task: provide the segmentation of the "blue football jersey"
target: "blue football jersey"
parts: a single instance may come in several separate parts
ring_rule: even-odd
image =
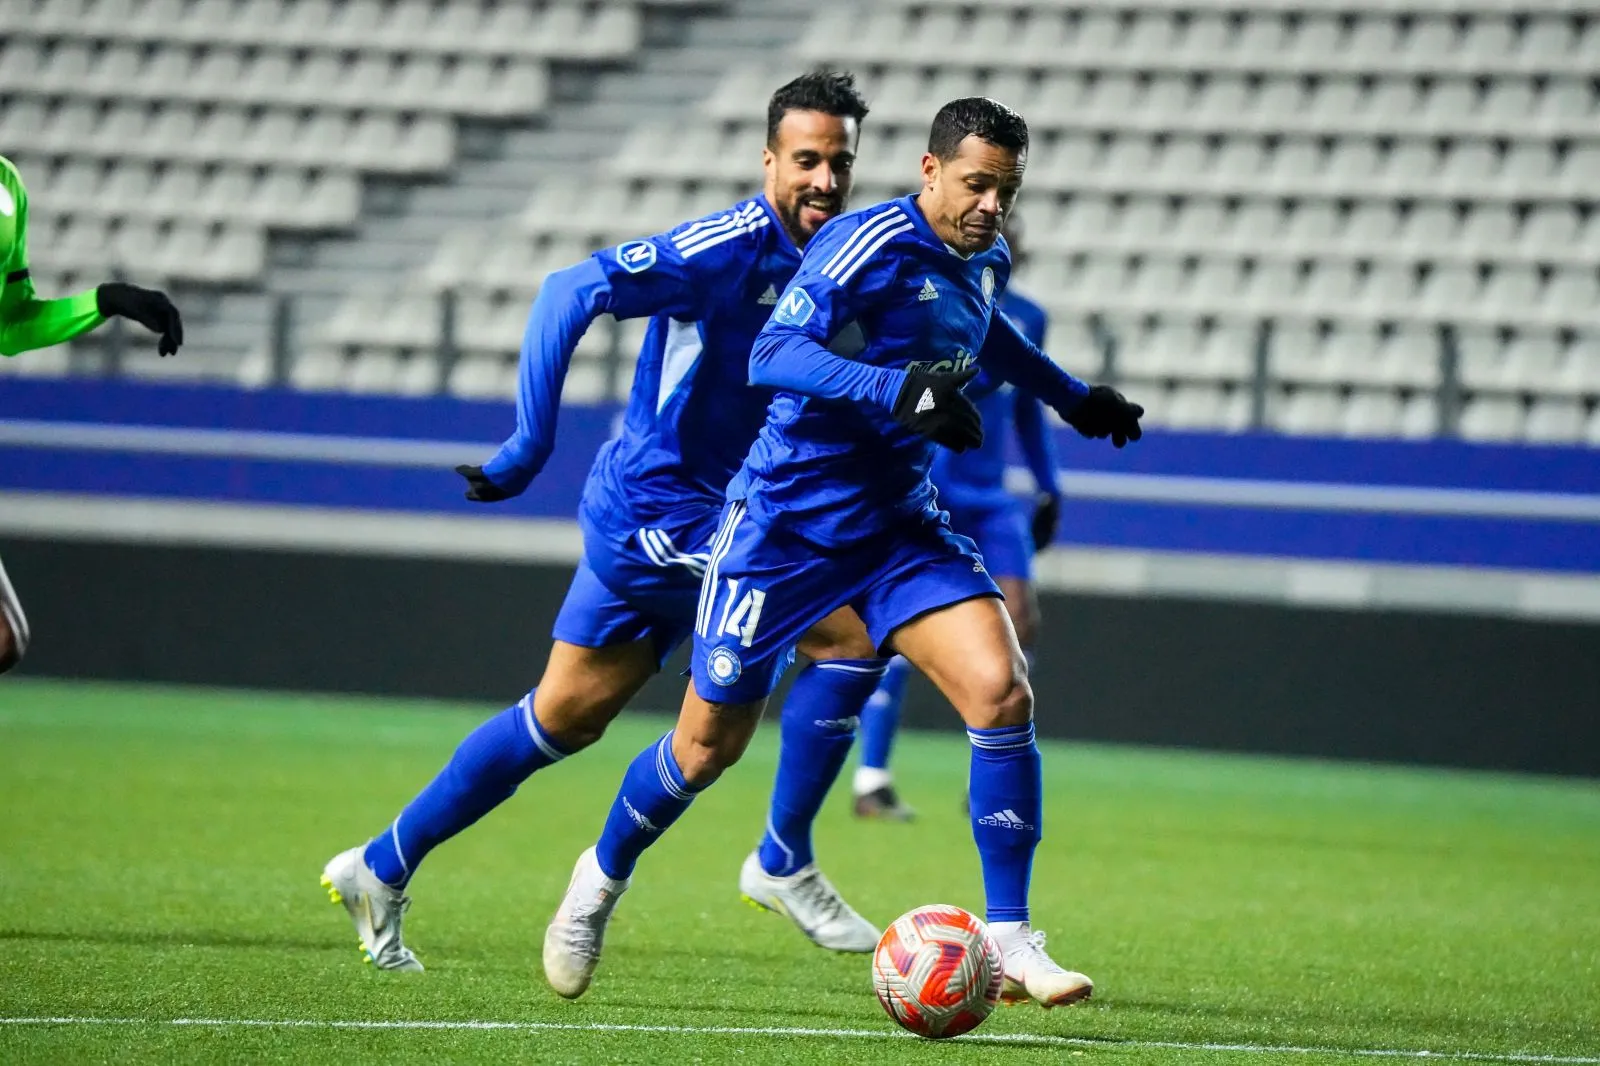
[[[620,318],[652,316],[641,350],[621,432],[598,453],[583,495],[584,517],[621,536],[646,526],[669,522],[686,509],[720,509],[727,483],[739,467],[764,420],[771,391],[749,385],[749,348],[800,264],[801,255],[763,195],[738,203],[732,210],[684,224],[659,235],[595,253],[611,284],[610,311]]]
[[[1019,403],[1039,403],[1034,398],[1017,395],[1013,386],[987,381],[987,373],[970,388],[983,419],[984,441],[980,447],[961,453],[939,448],[930,475],[943,503],[968,506],[1005,503],[1010,497],[1004,487],[1009,442],[1014,430],[1021,431],[1013,415]],[[999,310],[1016,325],[1023,336],[1042,349],[1048,325],[1047,311],[1012,287],[1000,296]]]
[[[752,373],[763,359],[802,358],[817,345],[867,368],[877,368],[872,403],[832,396],[827,380],[808,393],[778,390],[748,459],[728,487],[729,499],[747,501],[749,516],[764,527],[782,526],[823,547],[845,546],[934,510],[935,492],[927,477],[937,446],[900,425],[890,414],[895,390],[908,369],[959,370],[976,362],[985,343],[996,301],[1010,280],[1010,254],[1003,238],[987,251],[964,258],[942,242],[910,196],[832,219],[809,243],[802,264],[752,352]]]

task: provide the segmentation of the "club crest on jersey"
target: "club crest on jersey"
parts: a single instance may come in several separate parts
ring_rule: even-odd
[[[992,267],[985,267],[982,272],[980,282],[982,294],[986,305],[992,304],[995,290],[995,275]]]
[[[622,244],[616,250],[616,258],[623,269],[632,274],[642,273],[655,265],[657,254],[656,245],[647,241],[635,241]]]
[[[797,287],[790,290],[784,295],[774,315],[775,320],[781,324],[799,327],[804,325],[814,313],[816,308],[813,300],[805,290]]]
[[[707,669],[712,681],[724,687],[734,684],[742,673],[742,663],[737,654],[728,648],[719,646],[711,651],[707,660]]]

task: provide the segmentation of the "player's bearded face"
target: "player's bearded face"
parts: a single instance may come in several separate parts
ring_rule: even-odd
[[[801,247],[828,221],[843,211],[852,185],[858,127],[854,119],[812,111],[790,111],[782,119],[777,130],[776,143],[764,149],[765,193],[792,239]]]
[[[923,169],[925,184],[919,203],[941,239],[965,255],[987,250],[995,243],[1019,194],[1026,163],[1026,152],[1018,153],[968,135],[951,158],[944,161],[930,154],[924,156]]]

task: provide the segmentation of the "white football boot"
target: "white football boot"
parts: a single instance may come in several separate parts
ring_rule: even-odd
[[[872,953],[880,938],[880,932],[849,905],[813,862],[789,876],[775,876],[764,872],[757,851],[749,855],[742,866],[739,885],[742,897],[759,908],[787,916],[811,940],[819,946],[836,952]]]
[[[590,847],[579,856],[564,897],[546,932],[543,950],[543,963],[548,982],[560,996],[576,999],[588,989],[600,959],[606,927],[618,900],[629,886],[631,880],[614,880],[606,876],[598,865],[595,847]]]
[[[381,970],[420,972],[425,968],[402,940],[402,918],[411,901],[402,892],[382,882],[365,863],[363,845],[338,854],[328,862],[320,880],[332,902],[342,904],[355,925],[365,960]]]
[[[1020,928],[995,935],[1003,953],[1005,974],[1001,999],[1007,1003],[1019,1003],[1031,999],[1046,1009],[1078,1002],[1090,998],[1094,983],[1086,975],[1064,969],[1045,952],[1045,934],[1041,931],[1032,931],[1026,923],[1020,923]]]

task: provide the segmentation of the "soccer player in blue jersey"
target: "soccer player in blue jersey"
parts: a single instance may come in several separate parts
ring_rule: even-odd
[[[953,529],[976,542],[986,568],[1004,594],[1006,607],[1024,654],[1032,653],[1039,619],[1037,600],[1032,581],[1032,555],[1053,541],[1061,511],[1053,442],[1042,404],[1035,396],[1002,384],[995,388],[985,374],[973,386],[986,434],[982,446],[963,453],[943,449],[937,454],[930,476]],[[904,821],[915,815],[895,789],[888,759],[899,722],[900,707],[911,666],[901,657],[895,657],[860,718],[861,754],[853,785],[856,816]],[[1036,346],[1044,349],[1048,325],[1048,312],[1011,284],[998,299],[999,310]],[[1007,440],[1013,427],[1037,489],[1030,516],[1024,501],[1011,494],[1004,485]],[[1024,262],[1020,221],[1013,215],[1003,228],[1015,268]]]
[[[504,802],[528,776],[590,745],[690,632],[726,488],[763,423],[772,391],[749,386],[749,348],[801,262],[801,248],[845,207],[865,104],[848,74],[815,72],[783,85],[769,102],[764,191],[721,213],[612,248],[544,279],[523,340],[517,430],[483,467],[462,467],[470,499],[491,503],[524,492],[554,448],[561,385],[577,341],[600,313],[650,319],[621,433],[598,453],[581,498],[584,555],[559,614],[547,667],[536,689],[470,734],[438,776],[370,842],[337,855],[324,869],[324,884],[355,921],[366,954],[382,969],[421,970],[400,932],[407,884],[428,852]],[[879,931],[848,906],[817,868],[810,849],[810,824],[849,753],[857,717],[886,666],[857,616],[845,608],[822,617],[797,641],[811,663],[799,676],[784,710],[785,754],[780,764],[775,818],[784,847],[770,844],[750,855],[740,872],[740,890],[748,899],[791,918],[811,940],[832,950],[866,952],[875,946]],[[652,812],[630,807],[625,815],[648,828]]]
[[[1021,189],[1028,132],[1022,117],[992,100],[971,97],[946,104],[935,117],[922,167],[921,192],[833,220],[808,244],[802,265],[751,350],[750,380],[778,390],[756,443],[727,490],[728,502],[706,566],[694,637],[693,676],[675,728],[642,752],[627,770],[599,841],[579,857],[567,892],[545,934],[546,979],[563,995],[582,994],[599,963],[607,923],[642,854],[744,750],[806,627],[846,606],[858,612],[878,649],[901,653],[935,683],[965,721],[971,743],[972,826],[983,870],[988,920],[1005,956],[1005,995],[1050,1007],[1083,999],[1093,990],[1089,978],[1056,965],[1030,924],[1028,888],[1042,821],[1042,783],[1026,666],[998,589],[970,540],[951,531],[927,476],[937,445],[965,451],[983,443],[981,416],[961,389],[984,366],[997,377],[1040,397],[1085,436],[1110,439],[1119,447],[1139,438],[1142,409],[1107,386],[1091,387],[1059,369],[993,308],[1009,282],[1010,256],[999,229]]]

